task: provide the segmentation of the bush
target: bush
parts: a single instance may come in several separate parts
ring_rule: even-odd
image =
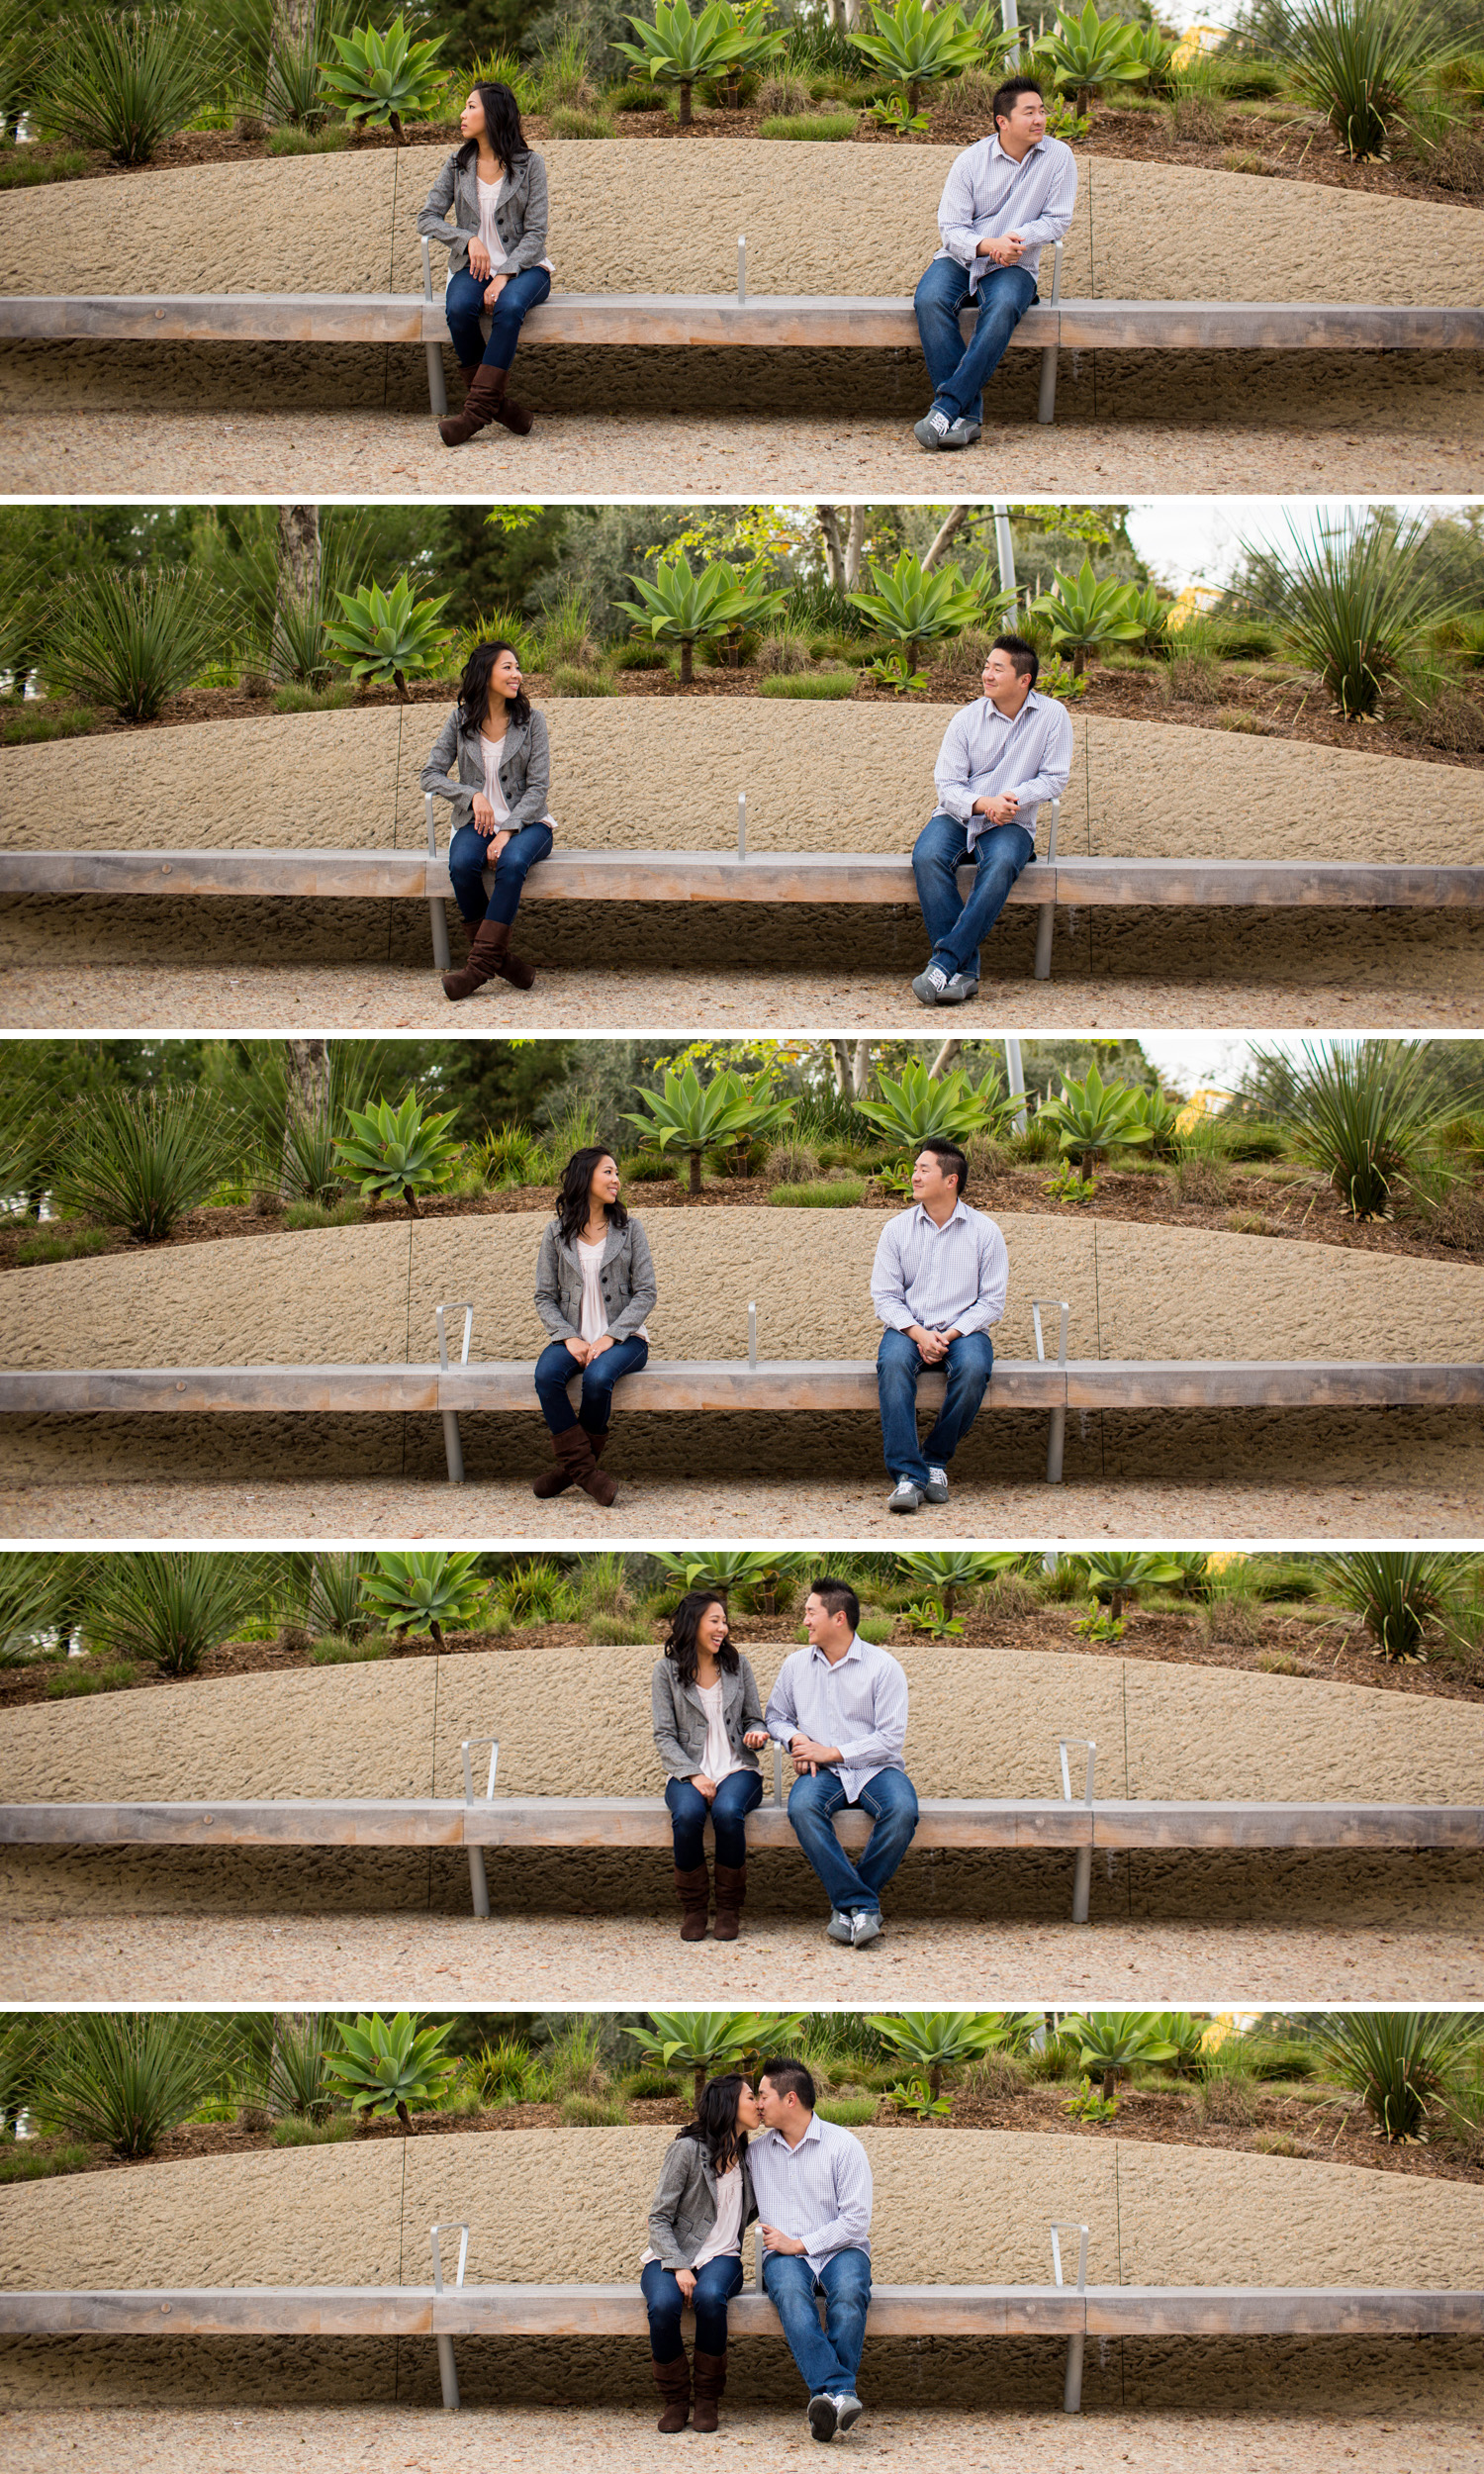
[[[151,2154],[165,2136],[198,2110],[219,2084],[223,2059],[215,2024],[192,2015],[166,2012],[77,2013],[64,2018],[47,2059],[45,2091],[39,2107],[48,2124],[78,2140],[107,2146],[116,2156],[135,2158]]]
[[[1325,2020],[1317,2035],[1327,2073],[1361,2096],[1381,2138],[1390,2142],[1426,2138],[1430,2107],[1455,2090],[1477,2026],[1466,2014],[1385,2011],[1343,2014]]]
[[[810,648],[806,638],[799,632],[786,626],[764,634],[758,641],[756,649],[756,666],[761,676],[781,676],[797,675],[807,671],[810,663]]]
[[[423,1551],[387,1551],[377,1556],[374,1570],[361,1575],[362,1602],[395,1633],[426,1632],[441,1650],[444,1630],[461,1631],[472,1628],[483,1604],[484,1588],[477,1575],[478,1557],[471,1553],[435,1550]]]
[[[1325,114],[1344,150],[1356,160],[1384,154],[1392,126],[1432,81],[1447,49],[1431,10],[1400,9],[1393,0],[1302,0],[1285,21],[1276,47],[1289,71],[1292,91]]]
[[[312,1643],[309,1653],[310,1662],[318,1666],[356,1663],[372,1663],[388,1657],[392,1645],[388,1637],[380,1633],[357,1639],[350,1639],[335,1635],[321,1637]]]
[[[285,2148],[326,2143],[340,2143],[356,2137],[356,2125],[349,2115],[339,2115],[321,2121],[290,2115],[274,2123],[271,2133],[274,2147]]]
[[[283,1213],[283,1224],[289,1230],[303,1230],[353,1225],[364,1219],[365,1205],[358,1197],[350,1196],[330,1205],[309,1200],[300,1200],[288,1204]]]
[[[271,157],[297,156],[345,150],[350,143],[350,130],[342,124],[332,124],[321,129],[282,127],[271,130],[266,141],[266,150]]]
[[[101,1663],[90,1657],[61,1664],[46,1678],[46,1697],[56,1699],[87,1696],[98,1692],[128,1689],[138,1680],[138,1668],[128,1661]]]
[[[588,1630],[593,1643],[600,1646],[639,1646],[653,1642],[653,1628],[647,1619],[639,1614],[626,1615],[598,1613],[589,1619]]]
[[[1285,1088],[1285,1110],[1293,1153],[1325,1172],[1356,1221],[1389,1216],[1393,1185],[1429,1157],[1447,1109],[1435,1093],[1426,1042],[1356,1041],[1338,1040],[1325,1050],[1304,1042],[1301,1068],[1277,1058],[1271,1068]],[[1259,1050],[1259,1063],[1268,1068],[1269,1059]]]
[[[17,1264],[24,1267],[75,1259],[106,1252],[114,1244],[114,1233],[107,1229],[60,1230],[45,1228],[20,1238],[17,1248]]]
[[[575,2092],[561,2099],[559,2114],[562,2127],[617,2127],[627,2122],[626,2104],[622,2096],[605,2096]]]
[[[572,1612],[570,1591],[559,1568],[545,1558],[534,1558],[525,1563],[512,1565],[496,1584],[492,1593],[497,1603],[505,1608],[517,1628],[542,1625],[565,1618]]]
[[[346,1109],[350,1134],[334,1141],[339,1164],[349,1175],[361,1178],[361,1194],[369,1199],[405,1199],[413,1217],[421,1217],[419,1197],[448,1186],[463,1149],[446,1135],[457,1111],[426,1113],[411,1089],[395,1110],[387,1100],[378,1100],[366,1110]]]
[[[769,1190],[769,1204],[785,1207],[853,1207],[863,1200],[866,1189],[865,1181],[841,1178],[824,1182],[804,1184],[780,1184]]]
[[[202,1202],[234,1162],[237,1132],[210,1091],[197,1086],[186,1089],[102,1090],[76,1102],[76,1125],[52,1189],[60,1206],[148,1243],[167,1237],[180,1217]]]
[[[217,594],[199,575],[183,569],[122,570],[102,568],[73,586],[46,663],[48,681],[129,722],[153,720],[167,697],[190,685],[223,647],[228,617]]]
[[[399,144],[407,143],[403,117],[416,120],[428,116],[440,101],[445,73],[435,61],[444,38],[411,41],[401,14],[384,31],[367,24],[343,36],[328,26],[329,39],[339,55],[338,63],[321,67],[321,90],[342,104],[347,122],[365,127],[391,127]]]
[[[38,159],[30,149],[8,162],[0,162],[0,189],[47,184],[56,181],[76,179],[84,175],[89,167],[89,157],[83,152],[70,150],[60,155]]]
[[[663,112],[668,109],[667,98],[661,89],[648,82],[632,81],[608,92],[605,99],[610,111],[626,114]]]
[[[1420,557],[1429,525],[1424,518],[1399,522],[1391,510],[1383,508],[1334,523],[1320,520],[1311,538],[1289,521],[1290,547],[1286,550],[1246,544],[1250,597],[1278,626],[1288,647],[1323,676],[1346,719],[1375,714],[1386,680],[1438,622],[1453,614]]]
[[[38,118],[46,131],[128,165],[147,162],[162,142],[186,126],[210,103],[221,82],[225,64],[221,42],[191,8],[91,8],[49,24]]]
[[[262,1558],[241,1554],[150,1550],[107,1558],[87,1608],[86,1629],[91,1642],[118,1656],[154,1662],[162,1672],[178,1676],[196,1674],[205,1656],[233,1635],[238,1627],[265,1608],[270,1571]]]
[[[868,2125],[874,2121],[879,2108],[879,2100],[873,2095],[863,2097],[849,2096],[824,2097],[819,2100],[817,2110],[823,2119],[834,2124],[854,2129]]]
[[[760,679],[757,690],[759,696],[811,701],[842,701],[854,696],[858,676],[852,671],[817,671],[804,674],[777,675]]]
[[[633,639],[614,648],[608,657],[611,669],[618,672],[654,672],[672,667],[670,656],[664,647],[647,639]]]
[[[616,132],[612,118],[603,109],[587,109],[559,106],[550,114],[550,131],[554,137],[570,140],[598,141],[616,137]]]
[[[768,1152],[763,1173],[771,1184],[799,1184],[813,1181],[819,1177],[821,1164],[815,1151],[806,1143],[793,1138],[776,1145]]]
[[[859,115],[852,110],[829,113],[771,115],[760,122],[758,132],[760,139],[804,142],[839,142],[853,138]]]
[[[1327,1557],[1320,1561],[1328,1597],[1360,1616],[1380,1658],[1393,1663],[1413,1663],[1423,1658],[1422,1642],[1431,1625],[1449,1626],[1459,1613],[1469,1569],[1466,1559],[1450,1551],[1416,1549],[1396,1552],[1357,1552]]]
[[[576,698],[610,697],[619,693],[611,678],[599,670],[560,664],[551,672],[551,688],[553,696]]]

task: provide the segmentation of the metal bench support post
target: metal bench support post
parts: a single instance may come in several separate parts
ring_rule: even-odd
[[[1055,893],[1052,899],[1038,906],[1034,974],[1036,981],[1048,981],[1051,975],[1056,906]],[[1047,864],[1054,867],[1056,861],[1061,800],[1052,802],[1052,816],[1047,853]]]
[[[443,898],[439,895],[428,894],[428,904],[434,965],[440,972],[451,968],[451,962],[446,913]],[[424,797],[428,860],[436,864],[437,856],[433,794],[427,793]]]
[[[1080,2331],[1069,2335],[1064,2389],[1064,2411],[1068,2414],[1080,2413],[1081,2405],[1081,2385],[1086,2333]],[[1088,2225],[1066,2223],[1051,2226],[1055,2281],[1060,2288],[1064,2282],[1059,2236],[1062,2231],[1076,2232],[1078,2238],[1077,2292],[1085,2292],[1089,2235]]]
[[[1065,1449],[1067,1411],[1065,1402],[1051,1410],[1047,1468],[1048,1483],[1062,1483]],[[1042,1306],[1056,1304],[1060,1313],[1059,1367],[1066,1369],[1067,1347],[1069,1304],[1067,1300],[1032,1299],[1033,1324],[1038,1360],[1045,1362],[1045,1349],[1041,1315]]]
[[[436,417],[447,415],[448,407],[441,344],[429,339],[425,345],[430,411]],[[420,238],[424,301],[431,304],[434,298],[431,278],[429,241],[425,236]]]
[[[436,2297],[444,2292],[438,2238],[441,2232],[458,2231],[461,2237],[455,2284],[460,2288],[464,2280],[469,2237],[469,2224],[448,2222],[434,2225],[430,2230],[433,2266],[433,2289]],[[438,2357],[442,2405],[447,2410],[457,2412],[460,2402],[452,2336],[444,2332],[435,2336]]]
[[[435,1310],[438,1339],[438,1361],[440,1374],[449,1372],[445,1315],[450,1311],[462,1311],[465,1318],[460,1364],[467,1364],[472,1331],[473,1304],[469,1301],[459,1301],[453,1305],[439,1304]],[[445,1408],[441,1413],[449,1483],[462,1484],[465,1475],[457,1411]]]
[[[1045,348],[1042,353],[1038,408],[1038,422],[1042,425],[1051,425],[1055,418],[1059,347],[1056,342]],[[1050,307],[1059,308],[1063,265],[1064,243],[1060,240],[1054,244],[1054,270]]]
[[[1090,1809],[1094,1799],[1095,1739],[1059,1739],[1059,1751],[1063,1797],[1068,1803],[1072,1801],[1067,1756],[1068,1749],[1082,1749],[1087,1752],[1084,1802]],[[1089,1915],[1092,1849],[1090,1843],[1075,1852],[1072,1918],[1073,1923],[1086,1924]]]
[[[468,1807],[476,1801],[470,1757],[472,1749],[489,1747],[490,1759],[487,1781],[482,1800],[489,1801],[493,1798],[498,1764],[499,1739],[469,1739],[461,1744],[465,1803]],[[467,1848],[471,1886],[472,1906],[475,1917],[488,1920],[491,1912],[483,1848],[471,1846]]]

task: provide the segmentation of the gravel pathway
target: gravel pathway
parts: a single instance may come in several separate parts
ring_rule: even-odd
[[[543,415],[528,440],[476,445],[454,462],[426,416],[370,411],[218,414],[90,410],[83,444],[72,409],[45,401],[0,415],[0,488],[15,495],[192,496],[409,498],[457,492],[557,501],[588,497],[941,498],[944,483],[900,420],[684,414]],[[1233,418],[1245,391],[1234,377],[1228,402],[1205,423],[1188,417],[1189,381],[1179,370],[1166,383],[1168,418],[1079,424],[1065,413],[1056,427],[1014,429],[1014,488],[1023,497],[1288,492],[1472,494],[1484,487],[1483,398],[1470,360],[1455,354],[1453,367],[1398,405],[1395,356],[1348,364],[1337,374],[1322,428]],[[974,454],[954,484],[986,495],[1006,478],[993,454]]]
[[[147,2474],[343,2474],[356,2467],[413,2468],[415,2474],[500,2474],[503,2469],[548,2468],[555,2459],[584,2474],[651,2474],[657,2455],[651,2410],[627,2406],[465,2408],[458,2419],[417,2407],[324,2407],[144,2410],[49,2404],[0,2414],[0,2457],[12,2474],[115,2474],[122,2465]],[[1469,2394],[1411,2402],[1418,2374],[1412,2354],[1397,2347],[1396,2402],[1357,2417],[1340,2378],[1330,2410],[1088,2412],[1073,2426],[1053,2415],[884,2408],[869,2415],[845,2443],[849,2459],[937,2473],[946,2462],[986,2474],[1100,2474],[1127,2466],[1157,2466],[1171,2474],[1288,2474],[1296,2464],[1313,2474],[1451,2474],[1476,2465],[1483,2434]],[[688,2431],[681,2444],[686,2466],[811,2462],[812,2442],[799,2415],[744,2407],[726,2408],[724,2427],[711,2439]]]
[[[524,1485],[496,1481],[452,1489],[444,1482],[407,1478],[325,1479],[310,1482],[260,1479],[11,1484],[0,1488],[0,1536],[12,1539],[52,1537],[128,1543],[156,1538],[369,1540],[550,1538],[627,1547],[723,1537],[758,1542],[827,1539],[840,1544],[902,1540],[904,1524],[874,1485],[773,1483],[748,1477],[627,1480],[610,1511],[571,1494],[540,1504]],[[960,1483],[950,1506],[918,1513],[909,1534],[915,1544],[997,1541],[1038,1544],[1109,1537],[1221,1543],[1322,1540],[1326,1545],[1428,1537],[1477,1545],[1484,1530],[1483,1446],[1448,1475],[1368,1475],[1363,1489],[1313,1486],[1291,1472],[1276,1472],[1263,1482],[1187,1485],[1162,1481],[1069,1481],[1054,1490],[1044,1485]]]
[[[432,972],[373,966],[259,966],[227,971],[86,963],[60,971],[53,962],[0,968],[0,1027],[19,1030],[208,1029],[239,1032],[286,1024],[297,1029],[450,1029],[450,1008]],[[973,1026],[981,1035],[993,1021],[1017,1021],[1030,1006],[1039,1029],[1204,1027],[1446,1029],[1484,1023],[1484,986],[1476,969],[1464,974],[1456,956],[1408,953],[1401,971],[1366,973],[1364,983],[1229,977],[1202,983],[1066,975],[1043,984],[985,978]],[[494,981],[456,1021],[461,1030],[562,1034],[605,1026],[689,1030],[701,1022],[730,1036],[747,1031],[791,1035],[821,1023],[833,1033],[921,1028],[923,1013],[906,984],[886,976],[833,978],[788,972],[586,971],[541,973],[529,995]]]
[[[839,1951],[815,1924],[774,1916],[749,1927],[736,1945],[681,1945],[673,1925],[636,1917],[501,1916],[486,1921],[430,1914],[98,1917],[8,1924],[0,1966],[0,2000],[63,2005],[81,2001],[400,2004],[547,2007],[766,2006],[794,2001],[906,2008],[962,2005],[967,1993],[993,2006],[1136,2002],[1196,2008],[1346,2001],[1416,2002],[1484,2000],[1484,1900],[1452,1886],[1426,1905],[1402,1895],[1389,1919],[1366,1909],[1364,1938],[1337,1933],[1338,1918],[1301,1924],[1159,1921],[1074,1925],[1020,1921],[951,1925],[912,1917],[861,1953]]]

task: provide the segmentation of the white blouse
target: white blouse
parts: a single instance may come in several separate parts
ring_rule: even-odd
[[[718,1677],[711,1686],[696,1685],[708,1719],[701,1773],[717,1784],[734,1770],[744,1765],[732,1753],[724,1718],[722,1677]]]
[[[717,2177],[716,2191],[717,2213],[712,2231],[692,2265],[697,2270],[713,2257],[725,2255],[741,2256],[742,2171],[738,2161]]]
[[[509,261],[499,235],[496,219],[496,208],[505,184],[504,177],[490,184],[477,175],[477,184],[480,214],[480,237],[489,253],[492,276],[505,270]],[[544,258],[538,262],[548,272],[554,271],[550,258]]]
[[[608,1329],[607,1310],[602,1287],[601,1273],[606,1242],[605,1237],[593,1244],[581,1238],[577,1241],[583,1285],[583,1294],[579,1331],[581,1339],[591,1342],[604,1337]],[[648,1339],[647,1329],[642,1326],[634,1336]]]
[[[510,811],[501,787],[500,770],[507,732],[493,740],[482,727],[480,734],[480,750],[484,773],[484,792],[494,811],[497,831],[508,826]],[[539,820],[554,830],[556,821],[548,814]]]

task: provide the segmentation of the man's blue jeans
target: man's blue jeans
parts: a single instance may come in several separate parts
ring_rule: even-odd
[[[951,417],[983,422],[982,386],[998,365],[1017,324],[1037,297],[1037,278],[1019,265],[989,267],[976,288],[976,327],[967,349],[963,343],[958,315],[971,299],[970,275],[955,259],[934,258],[917,285],[914,305],[924,357],[934,389],[934,406]]]
[[[871,1837],[858,1864],[845,1854],[832,1827],[833,1817],[850,1802],[836,1768],[832,1766],[797,1777],[788,1797],[788,1816],[801,1848],[829,1897],[832,1910],[873,1914],[880,1910],[880,1892],[898,1867],[918,1827],[918,1803],[915,1789],[904,1771],[894,1768],[881,1769],[862,1790],[856,1804],[875,1822]]]
[[[963,1333],[950,1343],[941,1365],[947,1376],[944,1403],[925,1442],[918,1443],[916,1399],[919,1377],[929,1370],[915,1341],[906,1333],[889,1326],[883,1331],[878,1358],[879,1398],[885,1464],[889,1474],[921,1487],[927,1484],[930,1465],[947,1466],[975,1418],[992,1372],[993,1346],[986,1331]]]
[[[740,2256],[729,2254],[712,2257],[697,2272],[693,2302],[696,2318],[696,2348],[713,2356],[727,2351],[727,2304],[741,2288],[743,2274]],[[641,2289],[647,2306],[653,2358],[660,2363],[676,2360],[683,2352],[681,2323],[684,2301],[675,2273],[658,2260],[648,2260],[641,2271]]]
[[[474,923],[486,919],[513,924],[529,868],[548,856],[553,846],[553,831],[543,823],[531,823],[513,831],[495,861],[493,890],[486,901],[482,875],[488,863],[488,841],[472,822],[457,829],[451,839],[448,856],[449,873],[462,917]]]
[[[817,2282],[805,2256],[765,2250],[763,2257],[763,2284],[777,2311],[792,2355],[810,2396],[854,2394],[864,2341],[871,2289],[871,2264],[868,2252],[848,2247],[824,2260]],[[826,2301],[825,2330],[821,2332],[815,2297],[822,2290]]]
[[[763,1800],[763,1781],[759,1771],[744,1769],[730,1772],[719,1784],[710,1802],[687,1778],[669,1777],[664,1797],[673,1820],[674,1863],[679,1870],[691,1870],[700,1865],[704,1857],[703,1828],[708,1812],[713,1823],[716,1862],[737,1868],[746,1864],[746,1815]]]
[[[641,1370],[648,1358],[648,1341],[635,1336],[616,1342],[594,1359],[582,1370],[581,1412],[573,1412],[567,1387],[579,1370],[564,1341],[554,1341],[543,1350],[535,1365],[534,1381],[544,1419],[554,1436],[579,1423],[593,1435],[605,1433],[610,1422],[612,1385],[623,1376]]]
[[[912,863],[920,908],[932,945],[932,959],[950,974],[961,973],[976,982],[979,976],[979,947],[997,918],[1018,876],[1035,855],[1034,833],[1018,822],[985,826],[970,850],[967,825],[941,810],[932,816],[913,844]],[[972,855],[976,877],[967,901],[961,901],[956,872]]]
[[[525,270],[507,280],[492,310],[484,312],[486,281],[476,278],[467,266],[450,275],[444,298],[445,315],[460,367],[469,369],[481,362],[508,371],[513,359],[521,326],[528,312],[547,298],[551,288],[551,276],[543,266]],[[488,345],[482,335],[481,317],[488,314],[493,326]]]

